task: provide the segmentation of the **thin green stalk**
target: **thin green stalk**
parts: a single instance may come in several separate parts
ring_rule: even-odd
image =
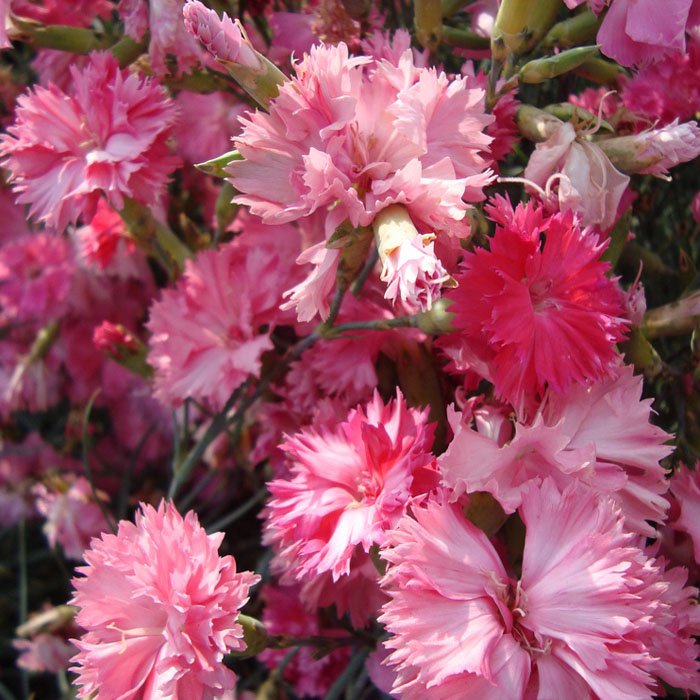
[[[363,666],[366,659],[369,654],[369,649],[363,648],[355,653],[351,658],[347,666],[343,672],[337,679],[326,695],[324,700],[340,700],[344,693],[345,689],[349,682],[355,678],[357,674]]]
[[[262,488],[242,505],[213,523],[206,528],[208,533],[221,531],[228,527],[242,517],[258,504],[264,500],[267,495],[267,488]]]

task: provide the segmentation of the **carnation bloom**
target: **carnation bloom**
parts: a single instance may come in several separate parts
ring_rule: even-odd
[[[379,211],[393,203],[404,203],[420,233],[442,232],[465,236],[468,227],[462,221],[469,203],[483,198],[482,188],[493,179],[482,154],[492,140],[482,132],[493,120],[484,112],[484,90],[469,86],[466,78],[449,80],[444,73],[414,66],[411,50],[404,51],[398,66],[387,61],[349,56],[346,44],[315,46],[295,68],[296,75],[279,88],[279,96],[271,102],[269,114],[256,111],[243,121],[243,132],[234,142],[244,159],[229,164],[232,185],[241,193],[234,201],[247,205],[267,223],[285,222],[304,217],[319,209],[328,210],[326,228],[327,236],[348,218],[353,226],[369,225]]]
[[[3,312],[14,321],[25,322],[32,322],[42,325],[48,321],[59,317],[65,312],[71,288],[75,266],[72,251],[67,240],[47,233],[25,234],[6,243],[0,249],[0,302]]]
[[[35,672],[63,673],[68,668],[71,658],[76,652],[75,646],[59,636],[51,634],[41,633],[30,640],[26,639],[17,639],[13,641],[12,645],[20,654],[16,662],[18,667]]]
[[[427,425],[427,412],[408,408],[399,390],[396,399],[385,406],[378,393],[365,407],[357,406],[336,429],[304,430],[288,438],[283,445],[292,461],[290,478],[273,480],[269,485],[271,496],[267,510],[266,540],[281,551],[283,558],[296,564],[297,578],[331,571],[334,580],[349,573],[352,555],[358,545],[367,553],[371,546],[382,542],[384,531],[395,523],[415,496],[423,494],[435,485],[435,460],[431,453],[433,427]]]
[[[686,465],[681,465],[673,475],[670,481],[671,492],[678,503],[680,511],[680,515],[671,525],[675,530],[679,530],[688,534],[692,541],[695,561],[700,563],[700,473],[696,470],[690,470]]]
[[[126,33],[139,42],[148,30],[149,34],[149,54],[152,68],[159,77],[170,72],[166,60],[168,54],[174,55],[178,72],[186,72],[199,65],[203,53],[196,41],[187,30],[182,20],[184,0],[142,0],[119,0],[119,13],[124,21]]]
[[[164,291],[161,299],[152,306],[148,326],[152,333],[148,361],[156,370],[155,383],[157,396],[166,403],[180,404],[187,396],[203,401],[215,409],[221,409],[231,394],[248,376],[259,373],[262,353],[273,348],[269,332],[260,332],[261,326],[272,324],[282,317],[278,309],[283,290],[289,283],[288,259],[278,247],[263,244],[249,248],[236,240],[217,249],[201,252],[195,260],[188,260],[183,276],[175,287]]]
[[[72,66],[73,92],[67,95],[54,86],[47,88],[38,86],[18,99],[17,120],[0,141],[3,164],[9,171],[18,202],[29,204],[31,216],[61,230],[83,214],[92,215],[100,193],[104,193],[115,208],[123,207],[125,197],[131,197],[150,205],[155,204],[163,193],[168,177],[179,162],[170,153],[166,142],[176,115],[174,104],[166,96],[164,89],[152,81],[121,70],[111,53],[94,53],[83,71]]]
[[[531,486],[524,494],[520,515],[526,530],[520,579],[514,580],[485,534],[464,518],[459,508],[436,502],[412,509],[387,536],[387,546],[382,554],[389,564],[383,584],[391,598],[379,619],[393,636],[384,645],[393,650],[387,661],[398,673],[392,690],[406,699],[440,698],[513,699],[536,697],[651,699],[660,685],[655,677],[698,691],[698,649],[690,635],[693,629],[669,627],[676,606],[689,612],[695,589],[669,590],[677,584],[664,578],[661,565],[636,546],[613,502],[575,483],[561,492],[550,479],[539,487]],[[678,631],[683,660],[678,664],[658,657],[655,637]]]
[[[49,480],[50,485],[37,484],[33,490],[37,511],[46,519],[43,529],[51,547],[60,544],[67,558],[78,561],[83,558],[83,552],[88,546],[92,538],[109,529],[104,516],[95,499],[91,485],[85,477],[66,477],[62,480],[58,479]],[[99,492],[95,496],[106,501],[106,494]]]
[[[581,228],[572,212],[546,215],[542,207],[532,203],[520,204],[514,209],[508,200],[498,196],[486,211],[497,224],[489,249],[479,248],[465,255],[462,267],[456,277],[459,287],[448,294],[454,303],[450,310],[456,313],[455,324],[474,359],[474,367],[494,383],[498,395],[512,403],[517,409],[526,408],[542,395],[546,385],[559,394],[574,383],[585,383],[610,375],[618,359],[614,343],[624,338],[623,299],[618,284],[605,275],[610,266],[599,259],[606,246],[593,231]]]
[[[116,535],[103,534],[85,554],[86,566],[77,569],[81,576],[73,580],[76,592],[71,603],[80,608],[75,621],[87,631],[76,643],[80,652],[73,659],[81,697],[100,699],[125,698],[163,699],[198,698],[213,700],[235,686],[235,675],[221,662],[225,653],[244,649],[243,630],[237,620],[240,608],[247,602],[249,588],[260,580],[258,576],[249,572],[237,573],[235,560],[230,556],[220,557],[217,551],[224,533],[207,534],[192,511],[182,518],[172,504],[161,502],[158,510],[143,503],[134,523],[122,521]]]
[[[573,480],[581,481],[597,493],[613,496],[625,517],[628,528],[646,536],[654,536],[655,530],[647,521],[662,522],[669,503],[664,497],[668,487],[665,470],[658,463],[674,449],[666,443],[672,436],[650,423],[651,400],[641,400],[642,376],[634,376],[631,367],[623,367],[616,378],[607,379],[587,387],[575,386],[562,395],[550,395],[531,423],[516,423],[514,432],[505,430],[502,422],[484,424],[476,415],[477,430],[469,429],[455,414],[451,422],[455,436],[447,451],[438,459],[444,482],[457,496],[464,492],[487,491],[497,499],[506,512],[511,513],[520,505],[523,491],[529,484],[550,476],[562,489]]]

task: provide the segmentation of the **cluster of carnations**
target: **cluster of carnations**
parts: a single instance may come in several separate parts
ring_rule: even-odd
[[[657,184],[700,155],[700,3],[696,0],[517,0],[281,3],[180,0],[0,0],[0,43],[9,61],[1,71],[0,197],[0,525],[19,535],[20,624],[14,644],[16,665],[1,695],[32,684],[47,698],[72,684],[79,697],[99,700],[293,697],[512,700],[566,698],[638,700],[677,691],[700,694],[700,471],[685,465],[700,449],[695,437],[697,348],[687,343],[700,318],[692,252],[700,221],[700,193],[690,192],[677,214],[689,238],[680,277],[654,249],[672,245],[645,222]],[[71,594],[32,590],[33,567],[49,578],[76,562]],[[26,555],[36,525],[56,551],[53,565]],[[650,288],[661,277],[668,295],[649,312],[640,276]],[[679,413],[661,427],[652,407],[654,392]]]

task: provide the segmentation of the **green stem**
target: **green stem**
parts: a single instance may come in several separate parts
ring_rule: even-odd
[[[441,37],[444,43],[454,47],[476,50],[487,50],[490,46],[490,39],[486,37],[482,37],[467,30],[453,27],[443,24]]]

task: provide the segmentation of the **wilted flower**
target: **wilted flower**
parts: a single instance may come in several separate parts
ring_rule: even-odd
[[[217,551],[224,533],[207,534],[192,511],[183,518],[172,504],[161,502],[158,510],[143,503],[134,523],[121,521],[117,535],[103,534],[85,553],[86,566],[77,569],[81,576],[73,580],[76,592],[71,604],[81,607],[75,621],[87,631],[76,643],[80,652],[73,658],[81,697],[107,700],[120,697],[196,698],[214,700],[235,686],[235,675],[221,662],[226,652],[244,649],[243,630],[237,620],[240,608],[247,602],[249,589],[260,577],[249,572],[237,573],[235,560],[230,556],[220,557]]]

